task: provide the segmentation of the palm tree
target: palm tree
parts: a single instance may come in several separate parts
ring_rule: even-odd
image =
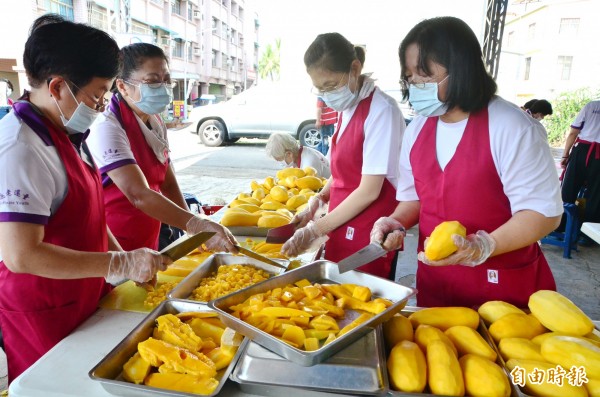
[[[264,79],[268,76],[271,81],[279,80],[280,72],[280,56],[281,40],[279,37],[275,42],[275,47],[268,43],[259,62],[259,71],[260,77]]]

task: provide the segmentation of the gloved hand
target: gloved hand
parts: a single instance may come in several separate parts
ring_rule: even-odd
[[[225,227],[209,219],[198,216],[194,216],[189,219],[186,225],[186,231],[190,236],[202,232],[216,232],[217,234],[205,242],[204,244],[209,251],[214,252],[224,252],[222,251],[237,253],[237,249],[235,247],[238,243],[232,233]]]
[[[285,242],[282,248],[281,252],[288,257],[294,257],[307,251],[312,248],[316,248],[328,240],[327,233],[329,231],[322,227],[319,227],[319,223],[311,221],[304,227],[296,230],[292,238]],[[321,225],[326,225],[326,221],[325,223],[321,223]]]
[[[385,250],[390,251],[398,250],[402,247],[406,232],[403,224],[391,217],[380,217],[374,224],[370,236],[370,241],[380,243]]]
[[[419,252],[418,256],[418,260],[428,265],[435,266],[440,266],[460,264],[466,266],[474,267],[483,263],[488,259],[495,249],[496,243],[494,239],[486,232],[481,230],[473,234],[469,235],[465,238],[455,233],[452,237],[454,244],[459,248],[456,252],[445,258],[437,261],[429,261],[423,252]],[[425,247],[429,240],[425,239]]]
[[[295,215],[290,222],[291,224],[298,223],[297,228],[301,228],[307,225],[314,217],[316,212],[327,204],[320,195],[316,194],[316,195],[311,196],[309,200],[305,209]]]
[[[129,279],[138,283],[144,283],[152,280],[158,271],[165,270],[172,261],[168,258],[155,251],[148,248],[141,248],[131,251],[110,251],[111,257],[108,268],[108,272],[105,278],[108,283],[115,284],[125,279]]]

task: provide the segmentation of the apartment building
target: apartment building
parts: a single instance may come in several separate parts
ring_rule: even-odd
[[[19,92],[27,85],[21,59],[23,47],[27,37],[27,29],[35,18],[46,13],[57,13],[72,21],[86,23],[110,33],[121,46],[137,42],[153,43],[160,46],[170,58],[171,77],[178,83],[174,91],[174,100],[188,99],[188,104],[198,104],[205,98],[213,98],[217,101],[225,100],[254,84],[257,79],[259,18],[252,10],[248,0],[28,0],[10,4],[3,2],[0,6],[0,14],[10,13],[10,7],[21,28],[13,36],[10,45],[0,49],[0,76],[16,82],[15,92]]]
[[[600,34],[600,25],[597,20],[600,13],[600,0],[521,0],[510,3],[504,31],[498,79],[500,95],[520,105],[533,98],[544,98],[551,99],[562,93],[585,87],[598,86],[600,82],[597,77],[597,72],[600,68],[600,52],[595,50],[595,43]]]

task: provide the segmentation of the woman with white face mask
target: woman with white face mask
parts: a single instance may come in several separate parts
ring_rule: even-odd
[[[311,167],[315,169],[319,177],[329,178],[331,175],[330,168],[328,159],[319,151],[309,147],[301,146],[295,138],[289,134],[277,132],[270,135],[265,148],[267,156],[272,158],[280,164],[282,168],[295,167],[300,168]]]
[[[457,306],[476,307],[490,300],[503,300],[520,307],[526,307],[530,295],[540,289],[556,289],[555,281],[537,241],[557,227],[563,210],[557,174],[543,126],[515,105],[495,96],[496,84],[486,70],[477,38],[467,24],[455,17],[441,17],[422,21],[411,30],[400,45],[401,82],[404,93],[419,116],[410,123],[404,137],[400,159],[400,175],[396,198],[401,202],[391,216],[377,221],[372,232],[372,241],[384,242],[385,249],[394,250],[401,246],[404,237],[396,233],[386,234],[400,227],[411,227],[419,223],[418,266],[416,284],[418,290],[417,301],[418,306]],[[444,259],[430,262],[423,254],[426,239],[439,223],[458,220],[466,227],[467,237],[453,236],[458,251]]]
[[[338,32],[318,35],[305,53],[304,62],[314,87],[315,94],[322,98],[328,106],[339,112],[337,128],[330,141],[329,157],[332,176],[321,192],[311,198],[306,210],[295,216],[292,222],[298,221],[301,227],[283,247],[284,252],[294,255],[327,238],[325,258],[337,262],[369,244],[369,232],[374,221],[393,210],[397,203],[395,199],[400,145],[405,126],[404,119],[396,101],[376,87],[373,79],[361,74],[362,65],[352,44]],[[381,277],[393,279],[392,262],[394,254],[390,253],[358,269]],[[314,214],[327,202],[330,210],[327,215],[317,220],[313,220]]]
[[[144,43],[137,43],[121,48],[122,68],[116,80],[116,90],[107,109],[92,126],[89,141],[91,152],[102,173],[107,222],[122,246],[130,249],[144,247],[157,249],[161,222],[184,230],[192,235],[202,231],[213,231],[218,233],[204,244],[212,251],[235,251],[236,240],[227,229],[201,215],[196,215],[190,212],[176,180],[174,171],[170,161],[166,127],[160,115],[172,101],[172,86],[167,59],[163,51],[155,45]]]

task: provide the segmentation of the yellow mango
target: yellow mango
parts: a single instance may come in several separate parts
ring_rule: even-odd
[[[248,204],[247,199],[233,199],[229,204],[229,208],[234,208],[243,204]]]
[[[324,346],[332,342],[337,339],[337,337],[335,333],[329,333],[329,335],[324,342],[323,345]]]
[[[466,393],[470,396],[503,397],[509,397],[511,394],[511,386],[507,376],[502,368],[492,361],[478,355],[468,354],[463,356],[458,360],[463,374]]]
[[[337,331],[339,328],[337,321],[329,315],[322,314],[313,318],[310,322],[311,327],[318,330],[333,330]]]
[[[540,346],[543,342],[545,340],[550,337],[555,336],[572,336],[591,343],[597,346],[598,347],[600,347],[600,341],[586,337],[582,336],[576,336],[558,332],[547,332],[542,334],[541,334],[531,339],[532,342]]]
[[[265,202],[260,205],[260,209],[272,211],[275,211],[279,209],[287,209],[287,207],[283,204],[277,201],[268,201],[270,202]]]
[[[316,192],[310,189],[306,188],[302,189],[301,189],[298,194],[300,194],[304,195],[308,197],[314,195]]]
[[[303,168],[303,172],[304,171],[306,176],[315,176],[317,175],[317,171],[314,167],[308,166],[307,166]]]
[[[422,393],[427,383],[427,367],[424,354],[416,344],[410,341],[405,340],[395,345],[392,349],[388,358],[387,366],[390,382],[394,390],[412,393]]]
[[[326,339],[332,332],[331,330],[324,330],[308,329],[304,329],[305,337],[308,338],[315,338],[318,340]]]
[[[137,384],[142,384],[147,375],[149,374],[152,367],[148,361],[144,360],[140,355],[138,351],[123,365],[123,378],[128,381]]]
[[[492,361],[496,361],[497,354],[494,350],[483,338],[476,330],[465,326],[455,326],[446,330],[445,333],[456,348],[460,355],[473,354],[477,355]]]
[[[509,303],[502,301],[497,300],[486,302],[478,308],[478,312],[483,319],[487,324],[491,324],[505,315],[510,314],[516,313],[521,314],[526,314],[524,311]]]
[[[249,198],[243,198],[238,200],[242,202],[239,204],[252,204],[258,206],[260,206],[261,202],[262,201],[253,197],[247,197]]]
[[[362,313],[357,318],[347,325],[340,330],[337,335],[339,337],[343,335],[351,330],[355,328],[359,325],[367,321],[374,316],[370,313]]]
[[[220,341],[224,332],[224,328],[214,325],[204,319],[200,318],[193,318],[189,323],[190,327],[191,327],[195,334],[202,338],[210,337],[215,341]]]
[[[283,186],[276,186],[272,188],[270,192],[270,196],[275,200],[281,203],[285,203],[288,199],[288,193],[287,189]]]
[[[319,341],[318,339],[313,337],[314,338],[305,338],[303,343],[304,345],[304,350],[307,351],[315,351],[319,349]]]
[[[368,287],[362,286],[357,286],[353,291],[352,293],[352,297],[364,302],[370,301],[371,299],[371,291]]]
[[[295,184],[298,188],[303,189],[309,189],[313,191],[316,191],[322,188],[322,184],[321,180],[317,177],[313,176],[306,176],[301,178],[296,179]]]
[[[262,309],[256,314],[263,316],[272,317],[311,317],[313,315],[303,310],[286,308],[282,307],[266,307]]]
[[[260,200],[264,198],[266,194],[263,188],[261,187],[260,187],[255,190],[254,190],[252,194],[252,198],[254,198],[258,200]]]
[[[260,210],[261,208],[258,206],[251,204],[242,204],[238,206],[237,205],[236,209],[242,209],[250,213],[253,213]]]
[[[383,324],[384,339],[388,348],[392,347],[404,340],[413,341],[414,333],[411,322],[408,318],[401,314],[396,314],[396,315]]]
[[[588,379],[588,381],[585,385],[587,391],[589,395],[589,397],[600,397],[600,379]]]
[[[259,218],[257,222],[257,227],[273,228],[283,226],[289,223],[289,219],[282,216],[273,214],[274,215],[264,215]]]
[[[526,383],[523,388],[526,393],[531,395],[549,397],[588,397],[586,390],[583,386],[573,386],[565,379],[561,385],[548,382],[548,377],[544,376],[543,382],[531,382],[528,375],[542,371],[545,375],[550,370],[555,370],[557,365],[539,361],[516,359],[511,359],[506,362],[506,365],[511,372],[513,378],[523,371],[525,375],[522,380]],[[563,370],[568,371],[568,369]]]
[[[303,204],[296,208],[296,213],[299,213],[303,211],[308,207],[308,203],[304,204]]]
[[[436,327],[424,324],[420,324],[416,329],[414,335],[414,340],[425,354],[427,350],[427,346],[434,340],[439,340],[447,344],[454,353],[456,355],[458,355],[457,349],[445,333]]]
[[[177,372],[190,374],[202,377],[214,377],[216,374],[214,363],[201,353],[193,353],[185,349],[180,348],[163,341],[155,339],[151,337],[142,342],[138,343],[138,350],[141,357],[153,366],[158,367],[164,366]]]
[[[290,210],[294,210],[301,205],[306,204],[308,200],[307,200],[306,196],[302,195],[296,195],[292,197],[286,202],[286,207]]]
[[[256,180],[252,180],[250,184],[250,186],[252,191],[256,191],[257,189],[262,188],[262,185],[257,182]]]
[[[251,213],[232,212],[230,213],[225,213],[220,221],[221,225],[228,227],[231,226],[256,226],[258,222],[261,217],[261,214]]]
[[[414,328],[421,324],[425,324],[434,326],[444,331],[451,327],[459,325],[464,325],[474,329],[477,329],[479,325],[479,315],[475,310],[464,307],[433,307],[416,311],[409,316]]]
[[[284,216],[285,217],[290,219],[290,220],[292,219],[294,215],[286,208],[280,208],[276,210],[277,213]]]
[[[304,332],[302,328],[298,326],[287,326],[289,327],[284,327],[285,331],[283,332],[282,339],[289,341],[299,346],[303,346],[305,338]]]
[[[541,345],[541,354],[547,362],[560,365],[564,368],[578,367],[582,366],[584,367],[588,378],[600,379],[600,348],[589,342],[576,337],[564,336],[553,336],[546,339]]]
[[[193,330],[188,324],[184,323],[177,317],[172,314],[166,314],[156,318],[157,326],[154,331],[155,338],[159,339],[174,345],[191,351],[196,352],[202,349],[202,340]]]
[[[502,338],[498,345],[500,352],[505,361],[506,361],[512,358],[517,359],[522,359],[538,361],[546,361],[540,353],[540,345],[535,343],[531,340],[523,338]]]
[[[532,314],[547,328],[552,331],[561,332],[576,336],[582,336],[592,332],[594,326],[590,318],[570,300],[561,294],[555,291],[545,290],[541,290],[532,294],[529,299],[528,304]]]
[[[268,190],[270,190],[275,186],[275,182],[273,177],[269,176],[270,177],[265,178],[265,180],[263,184]]]
[[[243,192],[238,194],[237,199],[241,199],[251,197],[251,194],[245,193]]]
[[[452,235],[456,234],[466,238],[466,228],[457,221],[446,221],[436,226],[429,237],[427,245],[424,251],[427,258],[433,261],[440,260],[447,257],[456,251],[457,248],[452,239]]]
[[[289,176],[279,182],[282,184],[282,185],[290,189],[295,188],[296,186],[296,180],[299,179],[295,176]]]
[[[450,347],[444,342],[440,340],[432,340],[427,347],[427,356],[428,382],[431,393],[436,394],[450,396],[463,396],[465,392],[465,388],[462,371],[458,359]]]
[[[496,321],[489,327],[489,331],[493,338],[497,342],[504,338],[513,337],[511,338],[517,337],[531,339],[548,331],[546,329],[537,319],[537,318],[531,315],[514,313],[506,315]]]
[[[290,168],[285,168],[281,170],[277,171],[276,176],[278,180],[282,180],[290,176],[294,176],[297,178],[301,178],[305,176],[305,171],[299,168],[288,167]]]
[[[200,378],[190,375],[178,373],[154,373],[149,375],[146,380],[145,385],[162,389],[205,395],[213,394],[214,391],[218,386],[220,382],[213,378]]]
[[[206,355],[209,359],[215,363],[215,369],[218,371],[222,369],[227,367],[231,362],[235,354],[237,349],[234,349],[217,347],[209,351]]]

